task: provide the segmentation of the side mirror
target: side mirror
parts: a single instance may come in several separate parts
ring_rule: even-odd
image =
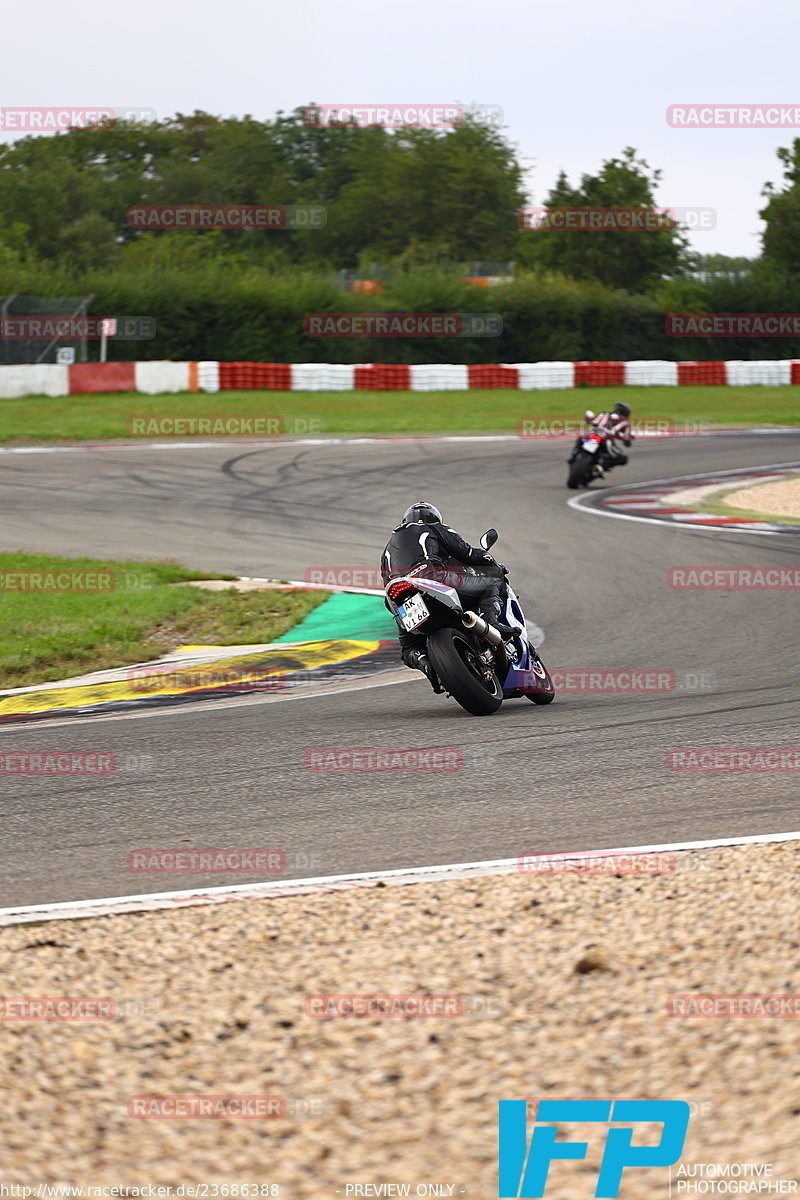
[[[498,533],[496,529],[492,528],[485,532],[480,539],[480,545],[484,550],[488,551],[493,544],[498,540]]]

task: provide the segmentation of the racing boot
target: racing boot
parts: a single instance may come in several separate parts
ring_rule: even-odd
[[[511,627],[502,622],[501,618],[502,610],[501,604],[499,600],[491,600],[480,606],[480,615],[491,625],[499,631],[502,637],[506,640],[514,636],[517,631]]]
[[[444,690],[427,654],[421,650],[414,648],[404,652],[402,656],[406,665],[425,674],[429,681],[435,694],[443,694]]]

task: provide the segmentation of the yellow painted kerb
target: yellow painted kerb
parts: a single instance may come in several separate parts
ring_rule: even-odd
[[[215,688],[221,689],[238,680],[249,682],[276,680],[303,671],[350,661],[379,649],[380,641],[335,640],[311,642],[295,645],[280,645],[251,654],[223,657],[210,662],[183,666],[178,663],[148,668],[147,664],[127,667],[124,679],[34,690],[0,698],[0,716],[24,715],[55,710],[68,710],[115,702],[146,701],[149,697],[186,695]]]

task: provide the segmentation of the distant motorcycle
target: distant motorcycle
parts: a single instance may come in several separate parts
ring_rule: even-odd
[[[607,438],[595,429],[590,429],[589,433],[584,438],[573,460],[569,465],[567,485],[570,489],[576,489],[580,487],[586,487],[595,479],[605,477],[605,471],[602,461],[606,448]],[[587,410],[585,414],[586,421],[590,422],[594,420],[595,415],[591,410]]]
[[[434,579],[436,568],[417,567],[411,574],[392,579],[385,588],[386,599],[401,631],[426,636],[428,656],[446,692],[472,715],[488,715],[499,709],[503,700],[523,696],[538,705],[549,704],[556,696],[551,677],[529,637],[523,612],[503,569],[501,585],[502,622],[515,630],[513,636],[504,640],[500,632],[473,611],[463,609],[457,590]],[[488,550],[498,538],[497,530],[490,529],[479,539],[483,549]],[[459,567],[466,572],[486,574],[490,571],[474,572],[472,568]]]

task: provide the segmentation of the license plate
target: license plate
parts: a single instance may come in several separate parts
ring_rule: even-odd
[[[403,604],[398,605],[398,615],[405,630],[410,631],[422,624],[429,616],[429,611],[421,595],[415,594]]]
[[[599,447],[599,443],[592,441],[588,440],[584,442],[583,447],[584,450],[590,453],[596,453]]]

